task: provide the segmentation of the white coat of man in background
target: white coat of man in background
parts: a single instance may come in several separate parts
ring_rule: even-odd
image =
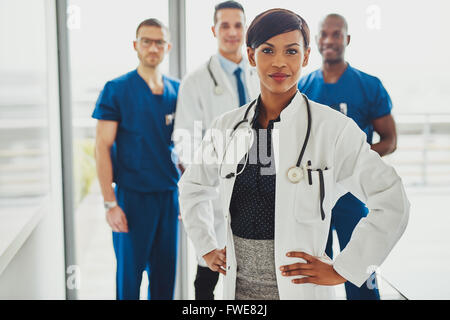
[[[226,1],[216,5],[214,15],[214,25],[211,30],[218,43],[218,52],[196,70],[186,75],[180,86],[176,111],[174,134],[173,140],[177,151],[184,166],[188,166],[192,161],[195,150],[200,146],[204,133],[211,125],[214,119],[224,113],[237,108],[256,98],[259,93],[259,81],[255,70],[251,68],[246,57],[242,52],[242,46],[245,39],[245,16],[243,7],[235,1]],[[198,255],[198,265],[196,278],[194,283],[196,300],[214,300],[214,289],[218,281],[219,273],[210,270],[202,257]],[[225,247],[226,237],[226,226],[222,211],[219,208],[219,198],[213,204],[215,213],[214,217],[215,235],[218,243],[221,247]]]

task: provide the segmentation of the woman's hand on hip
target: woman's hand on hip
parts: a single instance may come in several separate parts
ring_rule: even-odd
[[[222,249],[216,249],[204,255],[203,256],[203,257],[207,264],[209,268],[213,271],[219,272],[225,275],[226,275],[226,248]]]
[[[281,266],[282,276],[291,277],[300,275],[305,277],[301,278],[295,278],[291,281],[296,284],[311,283],[319,285],[337,285],[348,281],[336,272],[331,264],[322,261],[318,258],[303,252],[297,252],[287,252],[288,257],[305,259],[306,263],[293,263],[295,264]]]

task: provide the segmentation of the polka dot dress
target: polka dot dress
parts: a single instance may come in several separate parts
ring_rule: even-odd
[[[259,240],[274,240],[275,198],[275,185],[276,181],[275,166],[271,138],[274,122],[280,121],[280,118],[270,121],[267,129],[263,129],[256,120],[253,127],[255,135],[254,143],[250,149],[248,159],[244,171],[236,177],[230,205],[231,223],[233,234],[241,238]],[[237,170],[238,173],[242,168],[243,164],[239,164]]]

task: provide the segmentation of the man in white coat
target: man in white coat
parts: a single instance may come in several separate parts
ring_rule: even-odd
[[[224,113],[243,105],[256,98],[259,93],[259,81],[255,70],[250,67],[246,56],[242,55],[242,46],[244,41],[245,27],[245,16],[243,7],[235,1],[226,1],[216,5],[214,15],[214,26],[212,26],[212,32],[218,43],[218,53],[214,55],[204,64],[196,70],[186,76],[181,83],[176,110],[174,137],[175,147],[184,166],[189,165],[192,161],[193,154],[200,144],[205,130],[211,126],[213,119]],[[202,257],[198,255],[198,265],[196,279],[194,283],[195,289],[195,299],[200,300],[214,300],[213,292],[218,280],[219,273],[210,270]],[[224,247],[226,239],[226,227],[223,219],[217,218],[215,222],[215,236],[220,246]],[[222,214],[219,208],[219,199],[213,202],[216,216]]]

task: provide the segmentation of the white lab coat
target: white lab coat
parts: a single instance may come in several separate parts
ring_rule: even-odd
[[[409,204],[400,178],[392,167],[386,164],[377,153],[371,150],[365,135],[351,119],[326,106],[310,101],[312,121],[311,135],[301,165],[311,160],[313,169],[329,169],[324,171],[325,198],[323,204],[326,220],[321,219],[319,200],[319,178],[317,170],[312,172],[313,185],[309,185],[306,176],[297,184],[292,184],[287,177],[287,170],[296,164],[305,136],[307,125],[306,103],[299,93],[281,113],[281,121],[274,123],[273,133],[278,135],[273,141],[276,171],[275,220],[275,255],[276,275],[280,299],[334,299],[334,287],[311,284],[293,284],[290,277],[282,277],[279,266],[305,261],[298,258],[287,258],[287,251],[303,251],[311,255],[323,258],[330,226],[331,210],[339,197],[349,191],[365,203],[371,212],[358,223],[347,246],[333,261],[334,269],[346,279],[359,287],[368,279],[374,268],[380,266],[405,230],[409,215]],[[181,215],[187,233],[199,253],[203,255],[220,247],[215,239],[212,221],[213,211],[208,201],[215,198],[218,184],[223,207],[222,219],[227,222],[227,274],[224,279],[224,299],[234,299],[236,278],[236,261],[230,219],[229,206],[235,178],[225,179],[218,176],[219,167],[226,144],[220,141],[222,136],[226,137],[226,142],[230,141],[230,134],[222,135],[226,130],[231,128],[244,117],[246,106],[223,115],[214,121],[212,130],[207,132],[198,153],[199,159],[208,158],[206,163],[192,164],[186,171],[179,182]],[[236,164],[226,162],[222,168],[223,175],[236,170]],[[245,149],[238,146],[236,159],[240,160],[245,153]],[[254,106],[247,117],[251,119],[254,113]],[[218,162],[212,163],[212,158]]]
[[[195,151],[201,143],[203,134],[211,125],[214,119],[224,113],[237,108],[239,105],[239,99],[238,94],[230,82],[221,65],[217,54],[212,56],[210,67],[213,74],[223,93],[219,95],[214,92],[215,85],[207,69],[209,60],[199,68],[191,73],[187,74],[181,83],[178,96],[175,119],[173,140],[175,144],[175,149],[182,163],[187,166],[191,163]],[[255,99],[259,94],[259,79],[255,69],[250,67],[248,63],[244,69],[247,92],[251,100]],[[216,225],[215,230],[216,236],[220,245],[224,246],[226,238],[226,226],[223,219],[220,218],[221,213],[219,198],[212,204],[216,208],[215,212],[220,217],[214,221]],[[199,265],[207,266],[200,254],[198,258]],[[189,132],[192,139],[186,139],[183,134]],[[180,132],[180,130],[185,130],[185,132]]]

